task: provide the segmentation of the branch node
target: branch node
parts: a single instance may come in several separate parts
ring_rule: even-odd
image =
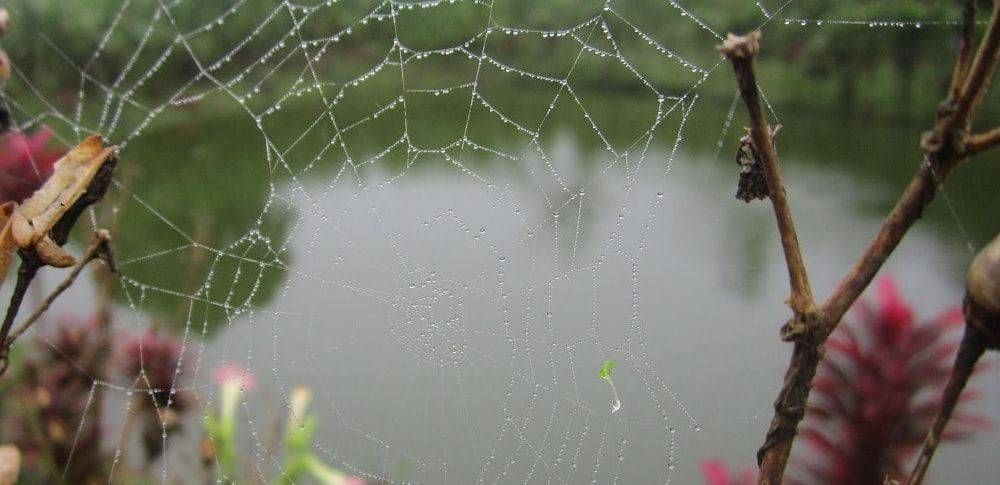
[[[731,33],[728,33],[726,38],[723,43],[717,48],[730,59],[753,59],[759,51],[759,47],[760,31],[753,31],[746,35],[742,36]]]
[[[817,345],[823,341],[823,325],[819,314],[814,308],[802,312],[796,311],[792,318],[782,326],[780,334],[781,340],[788,342],[796,342],[813,345]]]

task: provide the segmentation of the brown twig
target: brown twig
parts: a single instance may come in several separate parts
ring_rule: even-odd
[[[779,482],[798,424],[804,416],[808,387],[816,368],[807,364],[820,358],[819,346],[808,337],[817,327],[817,314],[785,190],[778,165],[771,129],[766,123],[754,71],[754,59],[759,47],[759,32],[754,32],[746,36],[730,35],[720,49],[732,62],[741,94],[749,113],[751,138],[763,165],[768,186],[768,195],[772,202],[789,273],[791,296],[788,302],[794,313],[793,320],[782,330],[784,340],[796,340],[795,349],[783,388],[774,406],[775,416],[768,431],[765,444],[758,456],[762,469],[761,479],[770,474],[772,483]],[[777,457],[780,461],[780,465],[771,457]]]
[[[1000,23],[998,19],[1000,15],[1000,0],[994,0],[991,19],[965,80],[959,99],[955,115],[951,117],[954,124],[952,128],[963,129],[967,130],[976,111],[984,98],[1000,60]]]
[[[872,280],[881,267],[898,245],[908,230],[920,217],[924,209],[935,196],[939,182],[945,178],[957,161],[957,154],[952,153],[939,163],[940,168],[934,169],[930,160],[926,160],[911,180],[894,207],[884,220],[878,232],[840,282],[821,308],[822,320],[826,327],[825,332],[830,333]]]
[[[922,449],[908,483],[912,485],[919,485],[923,481],[928,467],[956,405],[959,401],[970,376],[974,373],[978,361],[987,349],[1000,349],[1000,234],[994,240],[983,248],[970,265],[966,283],[966,294],[963,305],[966,327],[955,361],[950,379],[942,395],[941,408],[925,439]]]
[[[960,74],[954,82],[962,87],[942,105],[933,130],[924,136],[922,146],[926,158],[873,239],[830,296],[817,311],[795,297],[808,294],[794,289],[808,287],[805,268],[797,251],[798,245],[789,235],[795,236],[781,220],[786,216],[792,221],[779,177],[771,195],[782,236],[793,292],[791,303],[795,315],[782,329],[782,339],[794,342],[794,348],[782,388],[774,404],[775,412],[764,443],[758,453],[761,484],[777,484],[781,482],[798,425],[804,416],[812,380],[823,354],[823,343],[867,286],[909,229],[921,216],[925,207],[933,200],[939,185],[954,167],[965,159],[969,127],[997,66],[1000,36],[1000,0],[995,0],[992,19],[975,57],[966,67],[962,67],[963,59],[958,60]],[[764,121],[753,73],[753,59],[757,51],[757,33],[744,37],[730,36],[721,48],[733,63],[740,90],[749,110],[755,144],[762,156],[774,158],[773,145]],[[967,13],[966,23],[975,19]],[[973,32],[967,25],[963,32]]]
[[[965,151],[966,156],[971,156],[996,146],[1000,144],[1000,126],[986,132],[977,134],[970,136],[966,144]]]
[[[67,289],[71,286],[87,264],[98,259],[103,260],[114,273],[115,269],[113,254],[110,245],[110,234],[105,230],[99,230],[95,232],[93,240],[82,258],[65,278],[45,299],[42,303],[21,325],[11,332],[3,346],[8,347],[40,318],[50,307],[53,302]]]
[[[28,288],[43,265],[39,259],[30,255],[26,255],[20,250],[22,261],[18,269],[16,283],[12,293],[0,331],[0,376],[4,373],[8,364],[8,358],[9,346],[5,345],[7,337],[27,293]]]
[[[768,187],[768,195],[771,200],[789,273],[791,292],[789,304],[796,313],[804,313],[812,310],[813,304],[811,291],[789,204],[788,203],[773,141],[773,132],[765,118],[755,77],[754,60],[759,47],[759,32],[753,32],[746,36],[730,35],[721,47],[721,51],[732,61],[741,95],[747,107],[750,120],[750,133],[753,144],[762,162]]]
[[[954,68],[949,90],[951,98],[957,98],[964,84],[965,79],[972,57],[972,51],[974,43],[976,0],[965,0],[963,11],[963,18],[959,54]]]
[[[968,156],[966,150],[970,120],[989,86],[989,81],[1000,57],[1000,2],[996,0],[990,24],[958,98],[945,102],[951,108],[940,110],[933,130],[925,135],[921,145],[926,154],[924,162],[907,187],[894,208],[886,218],[880,230],[848,273],[841,281],[822,307],[823,319],[831,331],[869,283],[910,227],[922,214],[923,210],[933,198],[939,185],[956,165]]]
[[[986,350],[976,328],[967,327],[954,363],[954,370],[947,384],[939,413],[925,439],[924,444],[908,483],[914,485],[922,483],[931,460],[943,434],[944,429],[952,414],[967,383],[975,368],[977,362]]]

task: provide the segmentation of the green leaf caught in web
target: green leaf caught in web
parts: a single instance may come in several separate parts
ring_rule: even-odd
[[[599,369],[598,376],[602,379],[610,379],[615,364],[613,360],[605,360],[602,364]]]

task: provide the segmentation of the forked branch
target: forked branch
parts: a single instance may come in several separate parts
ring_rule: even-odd
[[[109,232],[102,229],[96,231],[91,242],[84,255],[67,276],[44,300],[40,306],[18,327],[12,331],[7,339],[3,344],[3,350],[5,351],[48,310],[52,303],[67,289],[71,286],[82,271],[91,261],[102,260],[112,272],[116,271],[113,254],[110,244],[111,238]]]
[[[966,144],[966,148],[965,152],[967,156],[971,156],[994,147],[1000,144],[1000,127],[996,127],[989,131],[984,133],[977,134],[970,136]]]
[[[13,210],[0,233],[0,273],[5,273],[15,248],[21,260],[17,275],[17,280],[0,329],[0,376],[4,373],[9,362],[9,335],[29,287],[40,269],[46,266],[66,267],[75,265],[76,260],[63,249],[76,222],[86,209],[103,198],[111,184],[113,171],[116,164],[115,147],[107,147],[98,134],[86,139],[61,158],[55,165],[55,173],[29,198]],[[1,206],[0,219],[7,214],[8,206]]]
[[[969,129],[1000,59],[1000,1],[995,0],[990,23],[974,57],[972,53],[975,11],[971,1],[966,3],[962,42],[948,98],[939,110],[933,129],[923,136],[922,146],[925,156],[919,168],[875,236],[821,307],[814,310],[808,290],[808,282],[779,173],[772,184],[772,173],[768,173],[768,182],[788,267],[793,294],[790,303],[795,314],[782,330],[782,339],[794,342],[794,349],[782,388],[774,404],[774,415],[764,443],[758,453],[759,484],[777,484],[781,482],[798,425],[804,416],[812,381],[823,354],[823,344],[898,245],[908,230],[920,217],[951,170],[973,153],[977,153],[996,144],[994,130],[981,136],[969,137]],[[758,50],[758,32],[744,37],[730,35],[721,49],[733,63],[741,94],[748,108],[754,144],[767,168],[776,173],[777,163],[770,131],[763,116],[754,74],[754,58]]]

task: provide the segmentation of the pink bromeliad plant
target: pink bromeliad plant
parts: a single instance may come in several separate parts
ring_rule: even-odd
[[[954,307],[925,322],[917,321],[910,306],[900,295],[895,281],[890,277],[883,277],[876,282],[876,305],[861,300],[853,309],[853,318],[840,325],[826,345],[827,353],[814,380],[814,390],[800,434],[812,455],[799,457],[795,469],[798,483],[844,483],[880,485],[887,480],[903,480],[910,460],[923,441],[940,405],[941,393],[947,381],[958,343],[955,332],[963,322],[961,310]],[[966,438],[985,422],[959,406],[945,438],[955,440]],[[974,396],[966,393],[965,402]]]
[[[66,151],[48,148],[53,133],[47,127],[43,127],[29,135],[19,132],[13,132],[0,137],[0,202],[12,201],[19,202],[31,195],[53,172],[53,166]]]
[[[802,440],[793,459],[788,481],[793,484],[837,484],[880,485],[893,481],[905,481],[905,471],[934,419],[958,344],[955,332],[963,324],[960,308],[950,309],[925,322],[916,321],[911,307],[900,295],[894,279],[887,276],[876,281],[876,303],[861,300],[854,306],[852,318],[843,322],[826,343],[826,355],[813,382],[814,387],[799,435]],[[706,485],[739,485],[754,481],[753,472],[745,470],[733,478],[719,461],[705,461],[701,466]],[[961,440],[985,424],[985,420],[971,413],[960,404],[945,434],[945,439]],[[975,393],[965,392],[963,403],[973,398]]]
[[[719,460],[706,460],[701,463],[700,467],[704,480],[705,485],[754,485],[756,482],[756,477],[754,469],[750,466],[746,466],[742,468],[735,474],[731,474],[725,463]]]
[[[126,378],[132,381],[136,388],[143,391],[142,396],[137,399],[137,411],[142,420],[141,425],[142,444],[149,462],[160,456],[168,438],[181,427],[182,415],[188,408],[192,398],[187,391],[177,390],[176,383],[187,370],[183,364],[182,345],[181,341],[166,334],[152,330],[148,330],[139,335],[127,336],[120,351],[119,372]]]

